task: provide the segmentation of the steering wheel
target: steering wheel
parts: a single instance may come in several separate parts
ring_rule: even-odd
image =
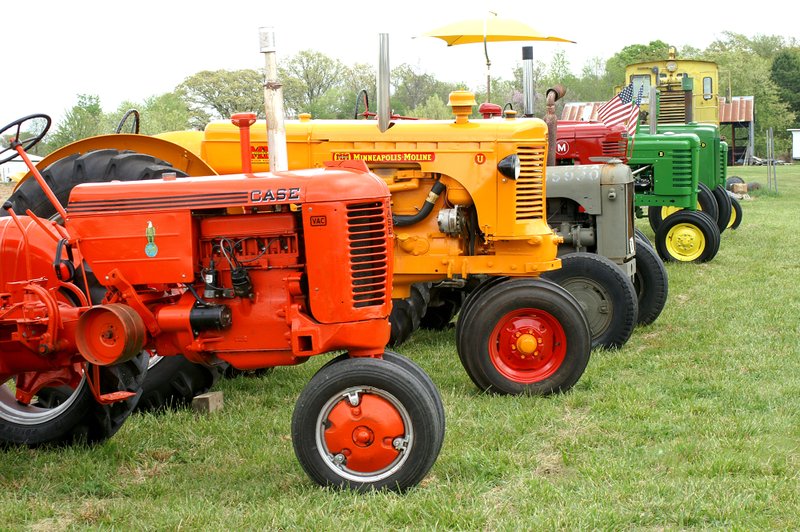
[[[51,124],[51,119],[48,115],[42,114],[32,114],[19,119],[7,125],[0,130],[0,165],[18,156],[16,149],[16,145],[21,145],[23,150],[27,151],[40,141],[41,141],[49,129]],[[23,124],[35,120],[44,120],[45,124],[41,131],[37,131],[38,127],[34,124],[33,128],[23,130]],[[6,132],[16,128],[14,133],[6,140]],[[22,135],[27,133],[34,136],[22,139]],[[10,151],[14,153],[10,155],[3,155]]]
[[[129,109],[124,115],[120,121],[115,131],[116,134],[120,134],[128,118],[132,115],[134,116],[133,122],[131,128],[131,132],[135,134],[139,134],[140,128],[140,114],[138,110],[134,109]]]

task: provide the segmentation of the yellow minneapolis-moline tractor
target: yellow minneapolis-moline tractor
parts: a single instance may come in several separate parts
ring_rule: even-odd
[[[474,383],[482,390],[512,394],[546,394],[567,390],[577,382],[588,364],[592,335],[585,315],[576,299],[555,283],[540,278],[540,274],[560,267],[557,250],[560,239],[547,224],[545,203],[546,125],[538,120],[470,121],[474,95],[457,90],[449,99],[456,119],[440,121],[399,121],[380,134],[375,121],[312,120],[306,115],[285,124],[289,168],[321,167],[327,160],[362,160],[387,183],[392,195],[392,215],[396,235],[393,285],[392,338],[396,344],[407,338],[425,315],[446,323],[460,306],[456,335],[459,358]],[[265,122],[255,122],[249,151],[243,158],[239,140],[255,120],[238,118],[235,123],[210,123],[204,131],[177,132],[153,137],[125,134],[94,137],[69,145],[45,158],[39,166],[60,197],[66,199],[72,187],[86,181],[157,179],[167,169],[182,176],[217,174],[270,170]],[[42,216],[46,206],[35,182],[25,179],[11,198],[17,209],[30,208]],[[175,367],[153,393],[180,395],[188,394],[170,388]],[[252,199],[268,202],[271,191],[252,190]],[[471,289],[464,303],[454,300],[469,283]],[[210,385],[208,377],[203,385],[186,378],[188,387]]]

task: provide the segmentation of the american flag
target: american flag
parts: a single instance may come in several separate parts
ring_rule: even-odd
[[[639,107],[642,97],[643,87],[639,88],[638,96],[634,101],[633,94],[633,85],[632,83],[627,86],[618,94],[614,96],[607,102],[601,105],[597,113],[597,119],[609,126],[619,124],[623,124],[629,136],[634,136],[638,121]]]

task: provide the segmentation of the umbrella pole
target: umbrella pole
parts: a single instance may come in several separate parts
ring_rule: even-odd
[[[490,83],[490,69],[491,63],[488,54],[488,49],[486,36],[486,32],[484,30],[484,49],[486,61],[487,71],[487,83],[486,102],[490,102],[490,96],[491,92]]]

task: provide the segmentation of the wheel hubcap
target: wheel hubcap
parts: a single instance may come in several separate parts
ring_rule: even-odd
[[[351,480],[373,482],[389,476],[404,463],[408,455],[407,450],[413,439],[409,414],[400,402],[385,391],[364,387],[350,389],[330,399],[320,412],[317,438],[318,448],[326,464],[340,475]]]
[[[680,223],[671,228],[667,235],[666,240],[667,248],[671,255],[678,260],[685,261],[691,261],[695,260],[701,256],[705,248],[705,239],[701,230],[697,227],[693,225],[685,223]]]
[[[547,312],[537,309],[521,309],[506,315],[500,320],[492,332],[489,349],[490,359],[497,370],[505,377],[516,382],[525,383],[538,382],[547,378],[556,372],[563,362],[566,351],[566,335],[558,320]]]

